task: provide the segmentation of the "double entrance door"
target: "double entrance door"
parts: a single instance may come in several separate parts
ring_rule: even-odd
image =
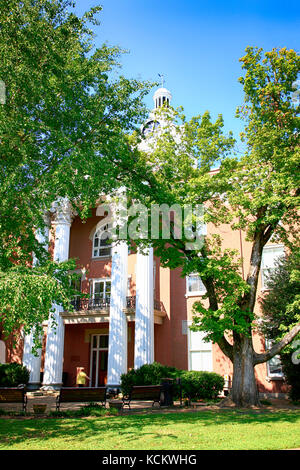
[[[90,368],[90,380],[91,387],[96,387],[105,385],[107,380],[108,349],[108,341],[109,335],[95,334],[91,338],[91,345]]]

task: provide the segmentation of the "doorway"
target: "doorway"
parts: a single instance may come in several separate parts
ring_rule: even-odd
[[[91,345],[90,368],[90,387],[95,387],[102,386],[106,385],[107,377],[108,351],[108,340],[109,336],[101,334],[95,334],[91,336]]]

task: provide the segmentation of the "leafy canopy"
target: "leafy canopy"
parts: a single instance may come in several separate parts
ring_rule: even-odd
[[[46,311],[52,301],[62,300],[62,269],[67,277],[70,266],[66,264],[61,267],[51,263],[42,245],[37,242],[34,231],[45,228],[44,215],[58,197],[67,197],[83,218],[87,216],[89,207],[94,206],[101,193],[113,191],[125,178],[121,173],[128,165],[128,159],[131,152],[126,135],[136,129],[145,115],[145,109],[142,100],[150,85],[118,75],[120,57],[123,52],[117,47],[105,45],[95,49],[91,25],[97,25],[101,6],[96,6],[79,18],[73,11],[74,2],[59,0],[8,0],[0,4],[0,79],[5,85],[5,101],[0,107],[0,286],[1,294],[0,307],[2,326],[7,333],[21,325],[30,326],[47,318]],[[32,253],[36,255],[40,268],[31,267]]]
[[[182,111],[163,108],[157,118],[167,124],[155,132],[155,139],[150,138],[147,151],[141,157],[146,169],[143,197],[137,192],[134,196],[148,205],[150,214],[151,204],[178,204],[182,207],[188,204],[205,206],[204,220],[215,228],[205,238],[201,248],[188,250],[186,246],[187,238],[176,239],[175,232],[167,239],[149,239],[162,263],[170,268],[181,267],[183,275],[190,273],[199,273],[207,291],[202,301],[194,304],[194,328],[205,331],[208,339],[218,342],[223,351],[232,359],[233,348],[238,346],[244,338],[251,338],[256,319],[255,311],[258,281],[263,248],[270,239],[275,242],[280,241],[295,251],[299,249],[299,170],[300,162],[299,139],[299,104],[294,102],[295,85],[300,67],[300,57],[294,50],[281,49],[263,53],[262,49],[247,47],[245,56],[240,59],[244,73],[240,80],[244,90],[245,102],[237,111],[237,116],[245,121],[244,139],[246,146],[246,152],[239,158],[235,150],[235,142],[231,133],[225,135],[223,131],[223,120],[221,114],[214,123],[208,112],[187,121]],[[227,224],[234,231],[243,230],[250,245],[249,272],[243,272],[241,254],[231,249],[225,249],[221,237],[213,233],[222,224]],[[260,357],[254,354],[253,361],[268,360],[268,356]],[[136,143],[144,146],[142,137]],[[228,334],[232,340],[230,344],[227,340]]]

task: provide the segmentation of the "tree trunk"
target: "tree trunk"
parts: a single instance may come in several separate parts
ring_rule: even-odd
[[[259,396],[255,377],[253,355],[254,357],[254,352],[251,338],[239,336],[238,338],[235,338],[233,349],[233,378],[231,398],[236,405],[242,407],[259,406]]]

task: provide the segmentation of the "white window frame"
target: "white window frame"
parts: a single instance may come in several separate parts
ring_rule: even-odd
[[[187,276],[186,277],[186,297],[199,296],[206,294],[206,289],[199,275],[195,273],[193,273]],[[189,278],[192,277],[198,277],[200,282],[200,290],[191,292],[189,290]]]
[[[271,271],[275,267],[269,267],[265,266],[264,261],[264,253],[268,252],[269,251],[275,250],[275,252],[278,251],[278,256],[274,256],[273,259],[273,263],[275,263],[277,259],[278,259],[283,256],[284,256],[284,245],[278,245],[272,244],[274,245],[266,245],[263,249],[261,263],[261,278],[262,290],[268,290],[267,282],[267,278],[265,274],[264,274],[267,270]]]
[[[112,248],[112,244],[111,244],[101,248],[104,249],[109,249],[110,253],[109,254],[105,254],[103,255],[99,254],[101,249],[100,244],[101,237],[101,233],[105,232],[109,232],[110,227],[111,229],[111,225],[108,221],[106,223],[99,227],[95,232],[93,236],[92,245],[92,258],[96,259],[97,258],[110,258],[111,256]],[[99,245],[95,247],[95,239],[96,237],[99,241]],[[97,254],[95,256],[95,250],[97,250]]]
[[[281,364],[281,372],[279,373],[272,373],[270,370],[270,361],[268,361],[266,362],[267,370],[267,378],[271,380],[274,379],[284,379],[284,375]],[[267,350],[268,349],[271,347],[272,343],[270,340],[266,340],[265,342],[265,346]],[[274,359],[274,358],[279,360],[280,362],[280,357],[281,356],[277,355],[270,360]]]
[[[212,342],[206,342],[202,341],[202,337],[204,337],[205,333],[201,331],[194,332],[189,328],[193,321],[188,321],[187,324],[188,347],[188,370],[204,371],[213,372],[213,353]],[[193,353],[200,353],[204,353],[210,352],[209,363],[209,368],[197,368],[192,369],[192,357]],[[197,335],[199,338],[199,347],[193,347],[192,335]]]
[[[111,286],[111,278],[92,278],[94,279],[90,279],[90,297],[93,301],[94,299],[95,290],[94,289],[95,283],[99,282],[103,282],[104,284],[104,298],[106,298],[106,283],[109,282]]]

